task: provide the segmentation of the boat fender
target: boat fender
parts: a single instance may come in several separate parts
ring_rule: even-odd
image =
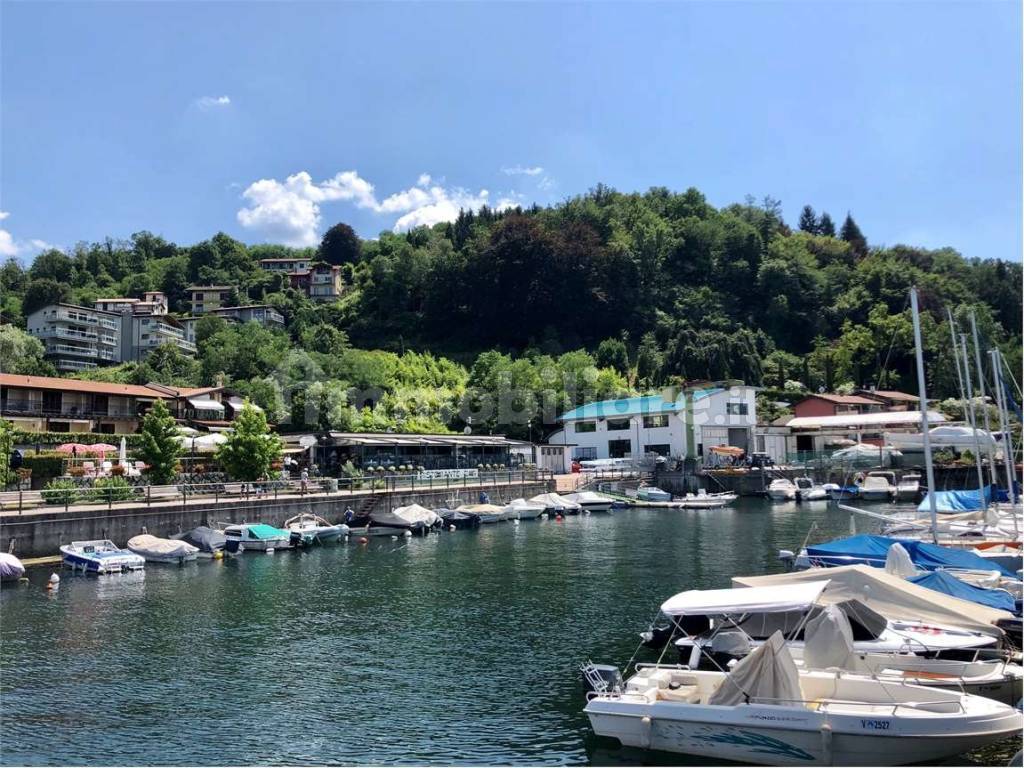
[[[453,532],[456,530],[456,526],[454,525],[449,525],[448,530],[452,532]]]
[[[541,519],[546,520],[550,517],[549,516],[547,512],[544,512],[540,515]]]
[[[358,543],[365,545],[369,541],[367,537],[361,537],[358,539]]]
[[[395,541],[399,538],[398,537],[397,535],[393,535],[389,538],[393,541]]]
[[[412,532],[409,530],[405,530],[403,534],[403,536],[407,538],[412,536]]]
[[[224,558],[224,552],[221,550],[217,550],[212,553],[212,559],[219,560]]]
[[[833,756],[832,739],[833,733],[831,725],[827,722],[822,725],[820,730],[823,761],[823,765],[833,765]]]
[[[556,521],[560,521],[563,519],[561,514],[556,514],[555,519]]]
[[[51,573],[47,585],[47,589],[50,590],[55,589],[59,587],[60,580],[60,576],[56,573]]]
[[[652,737],[652,718],[648,715],[646,715],[641,718],[641,722],[643,729],[643,736],[644,748],[649,749],[651,748]]]
[[[27,584],[29,583],[29,579],[23,576],[18,579],[18,583],[21,584]]]
[[[514,525],[519,525],[520,522],[521,521],[517,518],[512,521]]]

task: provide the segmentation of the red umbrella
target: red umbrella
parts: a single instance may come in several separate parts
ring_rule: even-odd
[[[56,450],[59,452],[72,454],[73,453],[85,453],[89,451],[90,446],[78,443],[67,443],[59,445]]]
[[[86,447],[86,452],[95,454],[104,455],[109,452],[119,451],[118,447],[108,444],[98,443]]]

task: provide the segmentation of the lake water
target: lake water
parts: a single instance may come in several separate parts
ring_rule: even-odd
[[[731,509],[699,511],[648,509],[501,525],[407,540],[383,540],[268,555],[250,553],[221,562],[202,561],[182,567],[149,566],[143,574],[99,578],[67,575],[53,595],[43,588],[50,569],[31,571],[31,584],[0,590],[0,760],[4,764],[311,764],[334,763],[639,764],[684,762],[681,756],[647,754],[592,735],[585,717],[577,665],[587,658],[624,665],[664,598],[682,589],[728,587],[731,575],[778,572],[777,549],[798,549],[814,524],[816,541],[848,533],[849,516],[829,505],[770,505],[759,500],[743,500]],[[1016,746],[971,756],[971,763],[1004,765]]]

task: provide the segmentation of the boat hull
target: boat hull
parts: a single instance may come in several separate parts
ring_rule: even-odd
[[[796,499],[796,491],[791,489],[784,490],[770,489],[766,492],[771,501],[792,501]]]
[[[956,722],[945,723],[941,734],[926,717],[893,717],[891,707],[869,707],[861,714],[816,711],[805,706],[783,707],[754,704],[732,707],[717,707],[659,702],[653,705],[615,697],[591,699],[585,710],[595,734],[614,738],[627,746],[764,765],[902,765],[952,757],[1018,733],[1021,716],[1008,707],[1000,713],[957,718]]]
[[[877,489],[863,489],[862,487],[857,496],[858,500],[862,501],[877,502],[891,501],[893,497],[891,490]]]
[[[98,557],[75,552],[66,546],[60,548],[62,555],[63,565],[72,569],[100,575],[141,570],[146,562],[142,556],[127,552],[118,556]]]
[[[507,518],[511,520],[513,519],[524,520],[531,520],[539,518],[544,512],[544,508],[538,507],[524,507],[520,508],[512,508],[508,511]]]

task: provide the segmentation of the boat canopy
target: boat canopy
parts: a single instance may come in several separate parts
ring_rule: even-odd
[[[781,632],[777,631],[761,646],[737,663],[707,700],[708,705],[733,706],[749,703],[766,703],[784,706],[801,707],[803,698],[798,671]]]
[[[290,533],[266,524],[252,524],[247,526],[248,534],[248,538],[263,540],[278,539],[283,536],[288,537]]]
[[[417,504],[406,506],[394,508],[390,513],[374,513],[370,515],[371,521],[376,524],[390,526],[409,527],[423,525],[432,527],[440,518],[436,513]]]
[[[900,539],[867,534],[861,534],[805,548],[808,557],[817,562],[828,565],[835,564],[845,565],[862,563],[881,568],[885,566],[890,547],[898,542],[905,549],[914,565],[919,569],[929,571],[941,568],[986,571],[999,571],[1002,576],[1015,577],[1011,571],[968,550],[946,547],[910,539]]]
[[[1015,601],[1011,594],[1004,590],[979,587],[962,581],[946,571],[936,571],[909,578],[908,581],[935,591],[975,603],[997,609],[1012,612],[1016,610]]]
[[[857,600],[890,621],[911,619],[961,628],[1001,638],[1004,632],[995,626],[997,622],[1013,618],[1012,614],[929,589],[889,574],[880,569],[858,564],[827,569],[828,586],[821,594],[818,602],[824,605],[842,603],[849,600]],[[821,579],[823,571],[819,569],[763,576],[733,577],[733,587],[753,587],[777,588],[790,585],[812,583]]]
[[[968,490],[961,490],[939,491],[935,493],[936,505],[936,511],[942,513],[966,512],[984,509],[991,503],[993,496],[993,490],[991,486],[987,486],[980,493],[978,489]],[[931,509],[930,492],[918,506],[918,513],[929,514]]]
[[[691,590],[677,594],[663,603],[661,607],[662,612],[671,616],[706,615],[720,615],[744,613],[775,613],[806,610],[815,604],[828,583],[828,579],[821,579],[819,573],[819,579],[812,582],[775,587],[740,589]]]

